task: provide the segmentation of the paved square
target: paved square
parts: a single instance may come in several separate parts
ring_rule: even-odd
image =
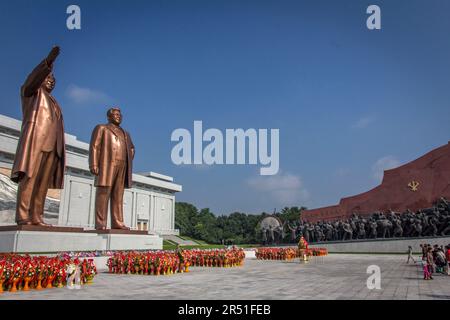
[[[315,258],[309,264],[301,264],[297,261],[261,261],[247,258],[243,267],[235,268],[191,268],[191,273],[166,276],[113,275],[101,272],[95,279],[92,285],[84,286],[82,290],[52,289],[36,292],[36,291],[0,294],[0,299],[160,299],[168,300],[173,299],[233,299],[363,299],[450,299],[450,276],[435,274],[434,280],[426,281],[422,279],[421,264],[406,264],[406,255],[393,255],[333,254],[326,257]],[[366,283],[369,276],[366,272],[369,265],[378,265],[381,269],[381,290],[368,290]]]

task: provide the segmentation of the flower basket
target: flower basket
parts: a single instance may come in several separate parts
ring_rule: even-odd
[[[38,290],[43,290],[42,283],[42,278],[40,275],[38,278],[38,281],[35,289]]]
[[[17,283],[19,282],[19,278],[14,278],[12,282],[12,285],[10,289],[10,292],[17,292]]]
[[[90,285],[93,284],[94,276],[90,275],[86,277],[86,284]]]
[[[29,285],[29,284],[32,279],[32,277],[25,277],[24,280],[24,286],[22,290],[24,291],[28,291],[30,290]]]

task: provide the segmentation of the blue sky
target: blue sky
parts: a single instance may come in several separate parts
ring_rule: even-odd
[[[257,213],[293,205],[313,207],[335,204],[342,197],[364,192],[378,184],[383,170],[412,160],[450,140],[450,37],[450,1],[265,1],[201,0],[179,1],[18,1],[0,2],[0,35],[3,43],[0,52],[0,109],[2,114],[17,118],[21,118],[19,89],[29,71],[46,56],[53,44],[61,45],[62,52],[55,66],[57,85],[54,95],[63,108],[66,131],[87,142],[95,125],[105,121],[105,110],[112,105],[120,105],[124,115],[123,126],[131,133],[137,149],[135,171],[154,171],[173,176],[185,188],[176,198],[222,214],[238,211]],[[204,128],[280,128],[280,174],[269,177],[259,177],[259,166],[175,166],[171,161],[171,132],[179,127],[193,130],[193,120],[202,120]],[[66,27],[66,8],[71,4],[80,5],[82,14],[82,30],[70,32]],[[380,5],[382,14],[382,30],[370,31],[366,28],[366,8],[372,4]]]

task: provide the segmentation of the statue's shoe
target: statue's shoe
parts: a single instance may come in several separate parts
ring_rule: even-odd
[[[37,223],[33,223],[31,224],[35,226],[48,227],[53,227],[51,226],[53,225],[42,222],[35,222]]]
[[[129,227],[123,226],[119,226],[112,229],[124,230],[128,230],[129,232],[130,228]]]
[[[20,221],[22,222],[18,222],[17,225],[32,225],[32,222],[30,221]]]
[[[104,231],[108,229],[105,227],[98,227],[100,228],[96,228],[96,230],[100,231]]]

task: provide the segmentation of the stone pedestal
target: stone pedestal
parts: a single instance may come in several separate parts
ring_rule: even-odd
[[[157,235],[151,235],[146,232],[138,231],[115,230],[95,231],[85,231],[80,228],[48,227],[24,226],[8,226],[4,227],[0,227],[0,253],[53,253],[69,251],[103,251],[126,250],[147,250],[162,249],[163,239]]]
[[[150,234],[142,235],[137,235],[117,234],[111,233],[113,234],[101,234],[97,237],[101,237],[105,244],[106,250],[145,250],[162,249],[163,239],[157,235],[148,235]]]

